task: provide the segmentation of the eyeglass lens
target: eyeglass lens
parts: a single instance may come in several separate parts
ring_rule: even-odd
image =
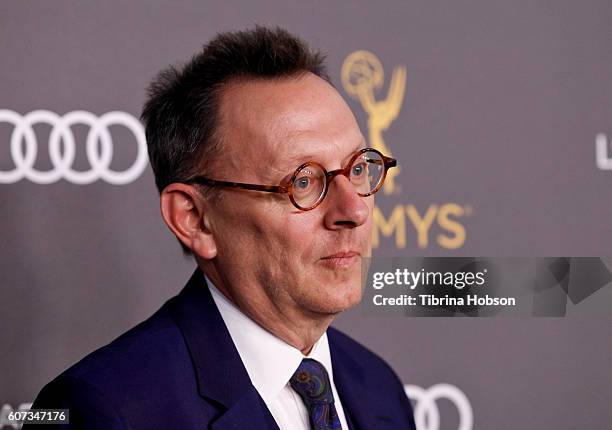
[[[298,171],[292,184],[293,199],[298,206],[305,209],[310,208],[320,202],[325,194],[326,188],[328,186],[325,172],[321,167],[316,164],[309,164]],[[379,185],[382,179],[384,172],[384,161],[378,153],[373,151],[366,151],[353,160],[349,172],[349,180],[355,187],[359,195],[364,196],[374,191]]]

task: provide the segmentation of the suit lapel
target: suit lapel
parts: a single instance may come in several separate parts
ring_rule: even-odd
[[[229,409],[218,419],[212,423],[211,430],[239,430],[252,428],[255,429],[274,429],[279,430],[277,425],[265,404],[254,387],[250,387],[252,388],[244,395]]]
[[[252,384],[228,331],[210,293],[202,272],[197,268],[187,285],[175,300],[172,314],[185,339],[196,373],[199,395],[221,406],[222,414],[211,426],[216,430],[226,430],[244,428],[278,428],[265,404]]]
[[[187,285],[176,298],[172,306],[172,315],[183,335],[192,360],[196,375],[199,395],[220,409],[221,415],[210,425],[213,430],[228,430],[248,428],[264,428],[279,429],[265,404],[252,384],[223,320],[213,300],[201,271],[197,268]],[[367,371],[334,341],[334,329],[329,328],[328,332],[335,385],[341,398],[343,406],[350,419],[352,430],[391,429],[394,421],[384,413],[385,409],[366,387]]]

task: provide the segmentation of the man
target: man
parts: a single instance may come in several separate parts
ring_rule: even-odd
[[[174,428],[252,429],[414,429],[411,406],[395,373],[378,357],[329,325],[337,314],[358,303],[361,298],[361,259],[370,256],[373,195],[382,186],[386,172],[396,161],[365,147],[365,141],[349,108],[328,81],[321,55],[311,52],[303,42],[283,30],[258,27],[252,31],[220,34],[180,70],[171,68],[161,73],[151,86],[144,112],[150,159],[159,191],[163,218],[186,252],[193,254],[198,268],[183,291],[164,305],[154,316],[76,364],[45,387],[34,404],[34,408],[69,408],[71,428],[130,429]]]

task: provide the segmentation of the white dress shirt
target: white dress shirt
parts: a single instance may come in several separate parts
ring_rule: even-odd
[[[326,333],[316,342],[308,356],[304,356],[301,351],[285,342],[267,331],[243,313],[231,302],[206,278],[211,294],[235,345],[252,383],[267,406],[277,424],[281,430],[310,430],[308,412],[301,398],[288,383],[304,357],[319,361],[325,368],[329,376],[337,413],[343,429],[348,429],[345,415],[334,382],[328,339]]]

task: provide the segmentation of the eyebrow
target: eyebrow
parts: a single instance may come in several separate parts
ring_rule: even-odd
[[[286,163],[282,163],[281,167],[282,166],[286,167],[286,169],[295,169],[305,162],[316,161],[316,155],[307,154],[305,155],[300,155],[290,158]],[[343,158],[343,164],[355,153],[361,149],[368,146],[365,142],[361,141],[353,148],[350,153]]]

